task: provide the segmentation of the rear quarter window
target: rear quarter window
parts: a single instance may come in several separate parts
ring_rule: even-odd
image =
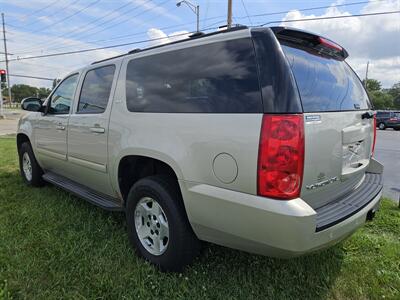
[[[281,44],[294,75],[298,88],[304,112],[338,111],[361,110],[370,108],[369,100],[364,88],[360,80],[355,73],[345,61],[341,61],[324,56],[320,56],[307,50],[296,48],[285,44]]]
[[[128,110],[134,112],[150,112],[223,113],[257,113],[263,110],[260,90],[258,81],[254,50],[250,38],[244,38],[235,40],[214,43],[167,52],[130,60],[127,66],[126,85],[126,98]]]
[[[107,106],[110,96],[113,80],[115,69],[115,65],[110,65],[108,66],[100,67],[87,72],[82,86],[77,112],[81,114],[88,113],[92,114],[95,113],[100,113],[104,112]]]

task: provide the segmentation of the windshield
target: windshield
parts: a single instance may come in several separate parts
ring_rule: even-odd
[[[282,44],[282,47],[292,69],[299,90],[304,112],[338,111],[361,110],[370,108],[367,94],[358,77],[346,62],[323,56],[318,55],[309,51]]]

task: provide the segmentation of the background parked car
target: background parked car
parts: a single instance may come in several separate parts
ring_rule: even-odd
[[[376,117],[377,121],[376,123],[378,128],[382,130],[384,130],[387,128],[392,128],[396,130],[400,130],[400,112],[398,111],[378,111]]]

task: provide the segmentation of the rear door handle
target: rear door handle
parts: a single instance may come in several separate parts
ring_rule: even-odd
[[[92,127],[91,126],[90,131],[94,133],[100,133],[98,134],[105,133],[105,128],[99,127]]]
[[[66,128],[62,123],[58,123],[56,127],[57,130],[65,130]]]

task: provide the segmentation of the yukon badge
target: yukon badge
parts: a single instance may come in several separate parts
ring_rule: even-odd
[[[325,174],[321,172],[318,176],[318,182],[314,184],[307,185],[306,187],[308,190],[312,190],[320,187],[325,186],[338,180],[338,178],[337,176],[324,180],[323,179],[325,178]]]

